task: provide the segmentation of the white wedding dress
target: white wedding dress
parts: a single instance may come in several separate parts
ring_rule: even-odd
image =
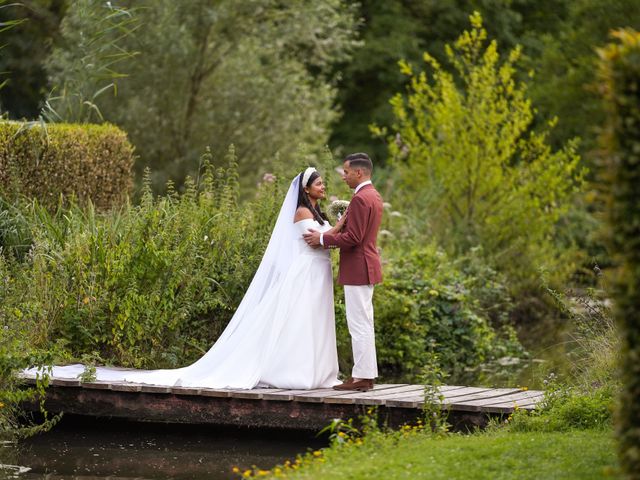
[[[261,263],[238,309],[222,334],[209,351],[193,364],[183,368],[145,371],[134,371],[103,367],[96,368],[97,381],[122,381],[167,386],[183,386],[203,388],[221,388],[250,389],[258,387],[297,389],[329,388],[337,384],[338,364],[334,318],[333,279],[329,250],[313,249],[304,242],[302,235],[309,227],[324,232],[331,226],[308,219],[293,223],[297,200],[298,176],[291,184]],[[84,371],[84,365],[53,366],[52,378],[75,378]],[[35,368],[24,371],[27,376],[36,375]]]

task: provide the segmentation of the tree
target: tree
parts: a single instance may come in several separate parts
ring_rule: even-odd
[[[291,161],[301,144],[322,147],[327,141],[330,123],[336,118],[333,63],[347,59],[355,45],[354,32],[355,19],[352,10],[340,0],[311,3],[302,1],[252,0],[246,2],[203,0],[195,0],[187,3],[170,0],[145,0],[132,2],[141,28],[120,41],[120,48],[140,53],[137,57],[124,60],[117,67],[128,76],[119,80],[117,96],[102,96],[97,103],[105,118],[116,123],[128,132],[141,157],[140,168],[150,164],[155,172],[163,168],[166,175],[179,179],[197,168],[197,160],[207,144],[216,152],[224,152],[229,144],[235,144],[240,163],[241,178],[244,185],[252,185],[273,163],[277,154],[285,161]],[[63,53],[52,61],[53,81],[58,84],[73,74]],[[96,25],[73,5],[68,15],[77,19],[76,32],[91,30]]]
[[[618,267],[615,283],[615,314],[622,344],[622,373],[623,387],[620,397],[618,417],[618,431],[620,462],[626,479],[640,479],[640,323],[637,318],[640,307],[640,196],[640,89],[640,32],[629,29],[614,32],[615,41],[600,51],[600,75],[607,113],[607,123],[601,139],[605,153],[602,171],[606,195],[609,233],[609,245]]]
[[[59,26],[66,10],[66,0],[23,0],[9,3],[5,0],[0,3],[0,21],[4,26],[12,22],[17,24],[10,34],[3,37],[2,42],[5,46],[0,57],[0,72],[6,76],[7,83],[0,93],[0,100],[3,110],[7,112],[11,118],[18,119],[26,118],[32,119],[38,116],[43,98],[47,88],[47,78],[44,66],[44,62],[52,47],[59,37]]]
[[[399,179],[394,191],[398,201],[404,201],[406,209],[413,205],[418,216],[426,219],[429,235],[435,235],[441,244],[459,254],[479,245],[492,264],[510,275],[515,289],[537,277],[538,268],[545,265],[558,273],[568,269],[553,244],[554,228],[580,184],[582,172],[578,168],[579,158],[572,143],[555,152],[547,145],[548,129],[531,131],[534,112],[524,84],[516,79],[516,63],[521,53],[518,47],[501,63],[495,40],[486,45],[487,32],[483,28],[480,13],[470,16],[472,29],[463,33],[452,47],[447,46],[446,52],[455,72],[448,71],[429,53],[423,55],[431,73],[416,73],[410,64],[403,62],[400,67],[411,80],[407,96],[396,95],[392,101],[395,119],[392,136],[388,138],[391,165]],[[387,133],[387,129],[373,129],[379,134]]]
[[[566,13],[557,23],[557,29],[540,36],[538,40],[539,45],[535,52],[530,52],[527,66],[536,71],[536,80],[531,87],[531,96],[538,108],[540,121],[544,122],[557,116],[559,120],[557,128],[550,134],[550,143],[557,148],[569,139],[578,136],[582,139],[581,152],[589,152],[598,147],[596,126],[604,123],[604,110],[594,82],[593,73],[596,69],[597,58],[594,52],[596,47],[604,45],[611,30],[624,27],[640,28],[640,3],[636,0],[616,0],[612,2],[604,2],[597,0],[574,0],[565,4]]]
[[[361,31],[363,45],[351,61],[342,67],[343,71],[338,100],[344,114],[335,124],[330,144],[350,152],[365,150],[370,151],[378,162],[385,161],[386,147],[383,142],[373,142],[368,128],[370,124],[387,125],[393,121],[393,112],[388,100],[406,85],[406,77],[399,72],[396,66],[398,61],[419,62],[425,50],[441,62],[446,60],[444,45],[455,41],[459,33],[466,27],[469,13],[478,10],[484,19],[489,35],[497,40],[501,48],[508,49],[523,44],[525,54],[537,58],[543,49],[539,36],[547,32],[554,32],[566,15],[567,1],[546,0],[423,0],[419,2],[407,0],[363,0],[358,3],[359,13],[363,20]]]

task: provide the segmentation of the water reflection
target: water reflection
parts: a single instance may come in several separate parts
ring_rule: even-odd
[[[225,429],[197,426],[180,426],[149,424],[111,420],[89,420],[85,418],[67,416],[53,431],[21,442],[17,456],[18,464],[32,469],[27,473],[20,475],[21,479],[182,479],[223,479],[234,478],[231,470],[234,465],[244,469],[255,465],[261,468],[268,469],[311,448],[315,449],[326,446],[326,441],[318,439],[311,434],[245,429]]]

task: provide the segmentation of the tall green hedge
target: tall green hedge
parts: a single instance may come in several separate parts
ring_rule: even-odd
[[[39,199],[45,205],[54,206],[59,202],[60,196],[68,197],[75,196],[82,204],[90,199],[97,208],[102,209],[118,204],[126,198],[132,186],[133,148],[124,132],[113,125],[73,124],[49,124],[25,123],[0,121],[0,192],[7,196],[23,195]]]
[[[626,478],[640,480],[640,33],[629,29],[614,32],[615,41],[600,51],[600,69],[603,91],[608,112],[608,121],[603,135],[604,159],[603,171],[610,231],[609,243],[616,259],[618,267],[615,280],[616,315],[622,338],[623,358],[622,370],[623,386],[619,407],[618,426],[621,464]]]

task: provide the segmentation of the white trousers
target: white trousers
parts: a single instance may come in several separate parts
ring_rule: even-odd
[[[375,379],[378,375],[375,342],[373,306],[372,302],[374,285],[344,285],[346,316],[349,331],[351,335],[354,365],[352,371],[352,377],[362,379]]]

